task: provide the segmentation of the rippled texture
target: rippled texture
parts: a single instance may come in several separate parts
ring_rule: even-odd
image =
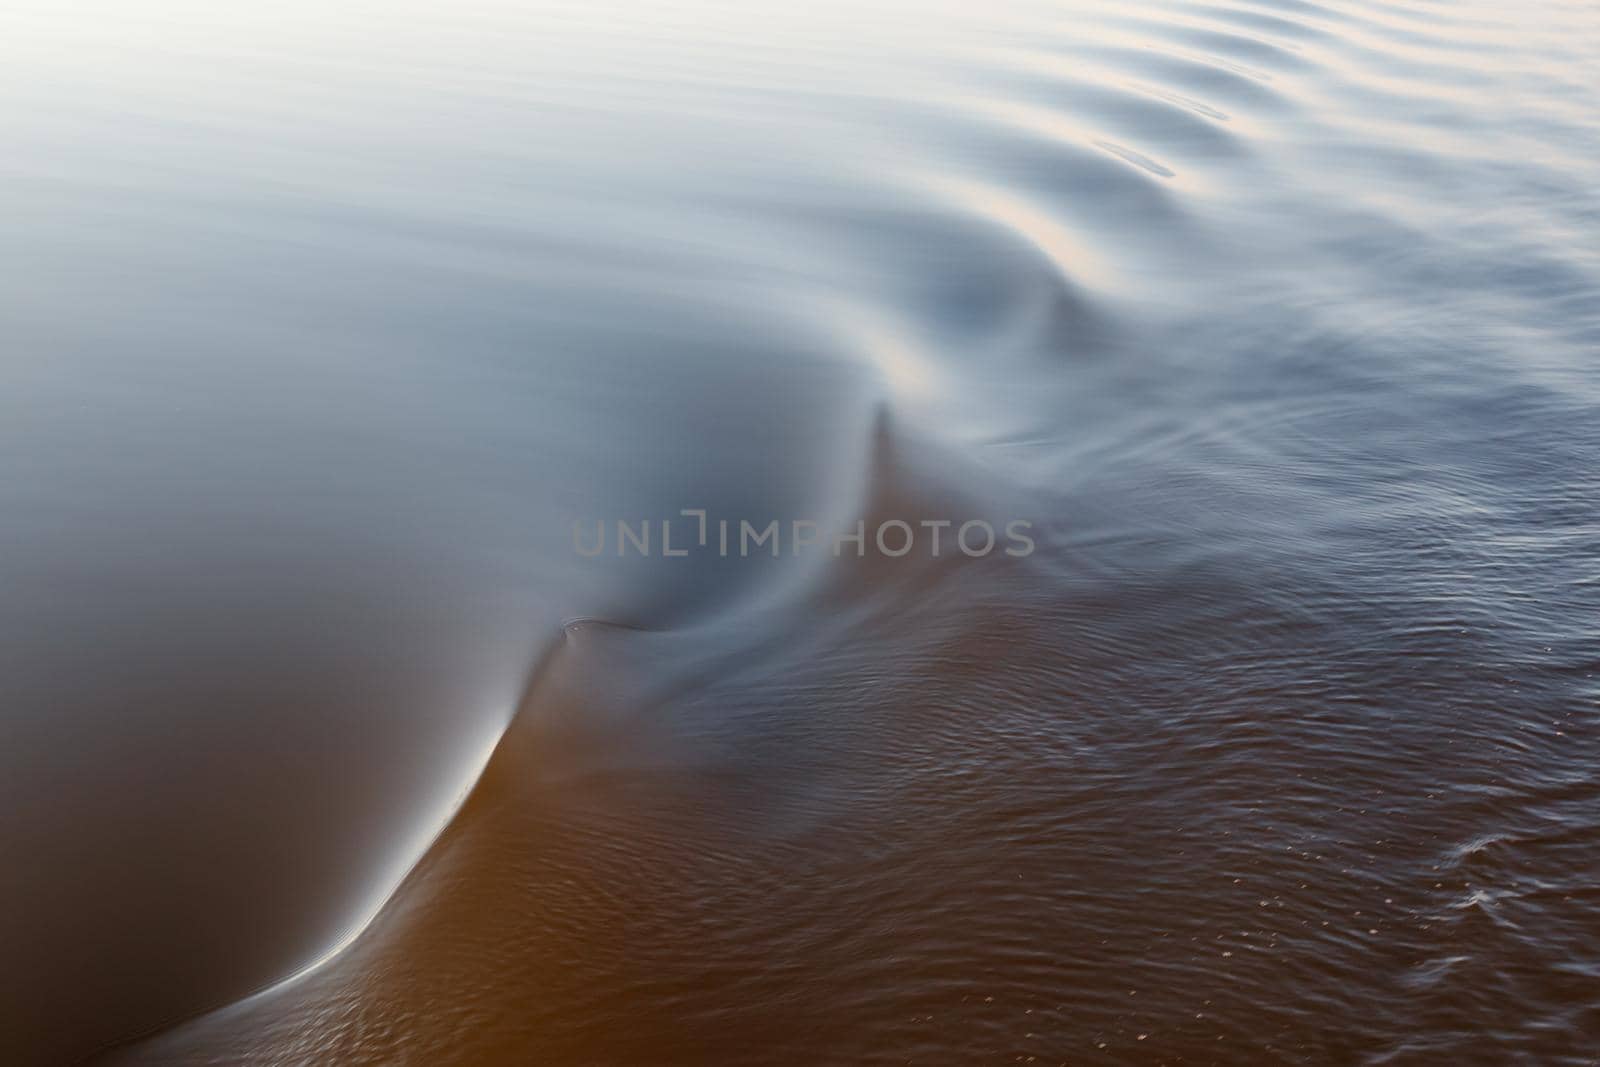
[[[1594,1063],[1600,1034],[1600,18],[1587,2],[1196,0],[955,3],[227,4],[20,2],[0,14],[7,343],[0,403],[0,990],[7,1061],[152,1063]],[[1017,515],[1033,520],[1040,550],[1026,559],[581,559],[568,540],[573,519],[667,517],[686,507],[755,519]]]

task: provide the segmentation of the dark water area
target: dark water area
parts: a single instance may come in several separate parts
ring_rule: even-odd
[[[1600,1048],[1600,9],[1574,1],[1195,0],[773,5],[705,2],[223,5],[174,0],[58,5],[25,0],[0,12],[0,197],[10,258],[0,328],[0,1060],[22,1064],[1023,1063],[1596,1064]],[[684,555],[576,551],[573,525],[683,521],[684,508],[752,524],[815,522],[820,548]],[[921,520],[1029,522],[1032,553],[928,551]],[[829,551],[856,523],[908,522],[917,550]]]

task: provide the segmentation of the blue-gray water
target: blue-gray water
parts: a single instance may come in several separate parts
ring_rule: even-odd
[[[1600,1051],[1600,12],[1591,2],[1285,0],[730,3],[13,1],[0,16],[0,229],[7,253],[0,331],[0,1058],[16,1063],[417,1063],[1595,1063]],[[756,521],[1018,517],[1034,524],[1031,556],[581,557],[573,521],[661,519],[687,508]]]

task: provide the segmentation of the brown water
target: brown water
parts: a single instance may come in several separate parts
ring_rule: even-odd
[[[1592,4],[1266,0],[735,3],[48,3],[20,0],[0,14],[6,273],[0,456],[0,1058],[16,1063],[1154,1063],[1593,1064],[1600,1054],[1600,14]],[[984,555],[581,556],[572,523],[673,518],[685,507],[752,522],[1026,519],[1038,550]]]

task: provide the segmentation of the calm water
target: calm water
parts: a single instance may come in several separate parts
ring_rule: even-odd
[[[1600,9],[1579,0],[1237,0],[722,3],[12,1],[0,16],[4,374],[0,397],[0,1053],[7,1063],[279,1064],[1595,1063],[1600,1042]],[[685,507],[756,521],[1017,517],[1034,523],[1032,556],[581,557],[572,522],[672,517]]]

